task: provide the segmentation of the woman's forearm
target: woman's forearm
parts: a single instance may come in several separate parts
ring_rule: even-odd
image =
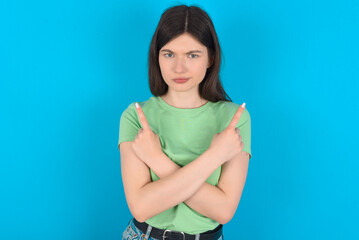
[[[206,182],[204,182],[198,190],[198,191],[183,202],[196,211],[222,224],[223,217],[224,218],[223,214],[228,206],[228,200],[224,192],[219,188]],[[182,168],[171,160],[167,155],[163,153],[163,154],[154,160],[152,165],[150,167],[155,174],[161,179],[170,175]]]
[[[207,150],[195,160],[175,172],[164,177],[156,181],[147,184],[140,189],[138,193],[137,204],[136,208],[138,221],[145,221],[150,218],[183,202],[192,196],[196,192],[197,192],[202,185],[207,179],[220,165],[216,155],[212,151]]]

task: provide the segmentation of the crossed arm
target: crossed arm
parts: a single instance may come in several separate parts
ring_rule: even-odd
[[[203,183],[199,190],[184,202],[187,205],[196,211],[222,224],[229,222],[233,217],[238,206],[244,187],[247,175],[249,159],[249,153],[241,151],[240,153],[233,158],[222,165],[222,171],[217,187],[206,182]],[[155,174],[160,178],[163,178],[174,173],[181,168],[162,152],[162,153],[156,161],[152,161],[153,163],[150,167]]]

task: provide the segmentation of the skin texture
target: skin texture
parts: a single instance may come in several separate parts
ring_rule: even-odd
[[[159,137],[152,131],[142,110],[140,106],[136,109],[142,126],[133,142],[125,142],[120,144],[122,177],[127,202],[131,212],[138,221],[142,222],[162,212],[183,202],[196,211],[222,224],[227,223],[233,216],[239,203],[246,179],[249,159],[248,154],[242,151],[244,144],[239,132],[235,127],[239,120],[244,108],[239,108],[226,129],[220,133],[214,135],[210,147],[200,156],[182,168],[176,164],[162,152]],[[176,108],[196,108],[208,102],[199,96],[198,88],[205,75],[207,69],[211,64],[207,48],[190,35],[186,33],[169,42],[160,49],[159,60],[162,77],[169,87],[168,93],[160,97],[165,101]],[[218,185],[214,186],[205,182],[208,177],[222,164],[222,171]],[[150,167],[160,179],[152,183],[149,172]],[[190,79],[185,83],[179,84],[172,79],[182,77]],[[188,53],[192,50],[197,50],[202,52]],[[167,49],[171,51],[160,51]],[[136,178],[132,177],[136,173]]]
[[[161,48],[159,54],[159,63],[162,76],[169,88],[166,94],[161,96],[164,101],[173,106],[179,108],[196,108],[206,103],[207,99],[202,99],[199,95],[198,88],[206,73],[207,68],[210,67],[211,63],[208,53],[207,47],[203,45],[189,34],[186,33],[170,41]],[[179,84],[173,81],[174,78],[191,78],[185,83]],[[200,52],[187,53],[193,50],[202,51]],[[170,52],[165,50],[170,50]]]

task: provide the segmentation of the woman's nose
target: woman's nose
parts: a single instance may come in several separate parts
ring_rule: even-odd
[[[187,71],[186,70],[186,59],[184,57],[181,57],[177,58],[174,64],[174,71],[178,73],[183,72]]]

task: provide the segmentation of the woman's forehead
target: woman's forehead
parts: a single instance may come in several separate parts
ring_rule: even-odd
[[[188,53],[192,51],[199,51],[203,52],[206,50],[206,46],[202,44],[196,39],[190,35],[188,34],[183,34],[173,39],[166,44],[161,48],[161,51],[165,49],[168,50],[172,52],[177,52]]]

